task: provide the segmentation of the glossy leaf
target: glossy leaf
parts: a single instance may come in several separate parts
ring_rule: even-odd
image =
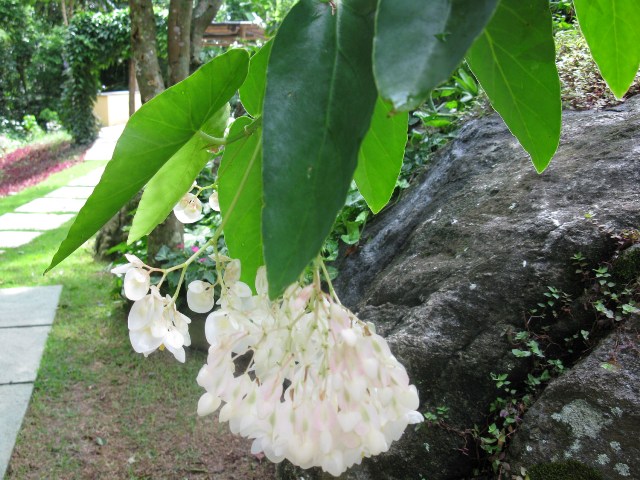
[[[551,16],[547,0],[501,0],[492,20],[470,50],[467,57],[469,65],[487,94],[493,106],[530,156],[536,169],[540,173],[547,167],[558,146],[561,126],[561,110],[560,87],[555,61],[555,48],[552,33]]]
[[[274,41],[268,67],[263,123],[263,186],[264,190],[263,229],[264,252],[271,296],[275,296],[298,277],[309,262],[316,257],[344,201],[357,164],[359,147],[368,129],[376,98],[376,91],[372,73],[371,56],[375,0],[353,0],[333,3],[317,0],[301,0],[292,9],[282,24]]]
[[[185,193],[191,190],[194,180],[205,165],[212,157],[207,148],[208,142],[199,135],[195,135],[162,166],[145,187],[142,197],[137,209],[127,241],[130,244],[148,234],[159,224],[163,222]],[[229,106],[227,104],[212,116],[202,130],[215,137],[223,137],[229,116]]]
[[[407,137],[408,113],[391,114],[392,107],[384,102],[379,98],[376,103],[370,127],[360,148],[357,167],[354,176],[358,189],[373,212],[378,213],[388,202],[395,188],[396,182],[402,166]]]
[[[47,269],[51,269],[86,241],[143,187],[161,167],[192,139],[232,97],[246,77],[249,59],[246,50],[231,50],[225,54],[215,58],[186,79],[167,90],[142,106],[130,119],[116,146],[112,160],[108,163],[101,180],[79,213]]]
[[[588,44],[593,57],[603,77],[615,95],[620,98],[625,94],[634,80],[640,65],[640,2],[636,0],[574,0],[576,14],[583,34]]]
[[[264,264],[262,249],[261,213],[262,205],[262,165],[261,130],[259,129],[250,135],[226,146],[218,172],[219,201],[224,221],[224,235],[231,257],[241,259],[241,280],[253,288],[258,267]],[[241,134],[244,128],[252,122],[250,118],[244,116],[237,119],[230,128],[229,136],[234,137]]]
[[[240,88],[239,92],[241,101],[246,110],[251,116],[255,117],[261,114],[263,106],[266,83],[267,66],[273,41],[269,41],[256,53],[251,57],[248,75],[244,83]]]
[[[448,79],[453,71],[460,63],[471,44],[489,21],[499,0],[431,0],[427,1],[405,0],[380,0],[376,20],[376,33],[374,43],[374,72],[380,95],[385,99],[391,101],[397,110],[410,110],[416,108],[427,99],[430,91],[439,84]]]

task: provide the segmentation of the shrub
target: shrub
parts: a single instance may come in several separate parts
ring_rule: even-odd
[[[52,142],[28,145],[0,157],[0,197],[4,196],[40,182],[51,174],[68,167],[78,160],[68,160],[68,156],[71,146],[71,140],[68,135],[57,135]]]
[[[564,108],[583,110],[596,108],[600,109],[620,103],[615,97],[604,81],[591,55],[585,39],[577,29],[559,31],[555,36],[556,42],[556,48],[557,66],[562,88],[562,98]],[[634,84],[629,91],[626,96],[640,92],[640,75],[638,75]]]

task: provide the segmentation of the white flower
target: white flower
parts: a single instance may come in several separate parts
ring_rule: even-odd
[[[134,303],[129,313],[128,322],[130,339],[134,350],[147,356],[163,345],[181,362],[185,362],[185,352],[183,347],[190,345],[191,341],[188,330],[190,319],[176,310],[175,304],[169,296],[163,298],[156,286],[150,286],[150,293]]]
[[[142,268],[146,266],[138,257],[132,254],[125,254],[125,257],[128,261],[128,263],[118,266],[112,269],[111,273],[118,275],[124,274],[132,268]]]
[[[424,418],[417,410],[419,402],[416,388],[411,384],[404,368],[392,354],[385,340],[375,333],[373,326],[363,322],[315,285],[303,287],[295,284],[286,289],[283,298],[271,302],[267,295],[268,288],[264,267],[259,269],[256,278],[256,295],[240,280],[240,263],[236,260],[229,262],[221,281],[220,308],[209,315],[205,327],[206,338],[211,345],[207,362],[198,375],[198,382],[206,391],[198,403],[198,413],[202,415],[214,412],[221,404],[220,421],[228,421],[231,431],[254,440],[251,449],[253,453],[263,452],[271,461],[278,462],[286,458],[302,468],[318,466],[336,477],[363,458],[387,451],[393,441],[398,440],[408,424],[421,422]],[[249,350],[252,354],[241,368],[244,373],[237,373],[234,360]]]
[[[218,192],[214,191],[209,198],[208,202],[211,209],[215,211],[220,212],[220,208]]]
[[[140,268],[131,268],[125,273],[124,284],[124,288],[125,296],[129,299],[135,301],[142,299],[148,292],[150,287],[150,276],[149,272]]]
[[[192,223],[196,222],[202,218],[202,204],[195,194],[186,193],[174,208],[173,211],[178,220],[183,223]]]
[[[189,283],[187,290],[187,302],[190,309],[197,313],[206,313],[212,310],[214,303],[214,288],[210,283],[197,280]]]

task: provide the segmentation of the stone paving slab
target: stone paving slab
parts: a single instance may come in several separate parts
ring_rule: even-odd
[[[27,213],[8,213],[0,216],[0,230],[36,230],[45,231],[58,228],[75,216],[72,214],[49,214]]]
[[[54,320],[59,298],[62,290],[62,285],[56,285],[52,286],[32,287],[5,288],[0,290],[0,328],[25,326],[44,325],[51,325]]]
[[[68,183],[68,186],[87,186],[92,187],[96,186],[100,179],[104,171],[104,168],[99,168],[81,177],[75,179]]]
[[[71,199],[49,198],[39,198],[19,207],[14,211],[25,213],[29,212],[36,213],[72,212],[77,213],[84,204],[86,200],[82,199]]]
[[[15,248],[27,244],[44,232],[36,231],[0,231],[0,248]]]
[[[0,328],[0,344],[2,348],[0,352],[0,385],[3,384],[35,381],[42,354],[51,325],[45,326]]]
[[[109,160],[112,158],[115,147],[114,143],[107,141],[103,141],[97,140],[92,147],[87,150],[84,157],[85,161],[92,161]]]
[[[28,406],[33,387],[32,382],[27,384],[5,385],[0,385],[0,478],[4,478],[5,473],[9,462],[17,435]]]
[[[90,196],[94,189],[93,187],[83,186],[64,186],[53,191],[44,196],[47,198],[63,198],[82,199],[86,199]]]

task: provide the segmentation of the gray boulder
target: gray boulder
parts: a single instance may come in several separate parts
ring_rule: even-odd
[[[528,362],[514,358],[505,332],[524,329],[525,313],[539,302],[548,285],[579,296],[581,290],[569,258],[579,251],[594,262],[612,255],[613,245],[595,224],[616,228],[640,226],[640,96],[608,111],[565,112],[562,143],[549,169],[538,176],[529,159],[497,115],[472,121],[463,128],[458,138],[439,154],[421,180],[366,228],[365,240],[358,252],[342,258],[336,286],[343,302],[359,314],[360,318],[374,322],[419,389],[422,412],[441,406],[449,407],[449,430],[425,427],[410,430],[386,453],[349,470],[344,479],[458,479],[470,476],[476,463],[476,452],[459,432],[485,423],[488,406],[498,393],[489,374],[508,372],[513,379],[525,377]],[[563,338],[589,321],[584,310],[578,308],[574,316],[551,326],[551,338]],[[279,478],[322,478],[318,472],[296,472],[282,465]],[[640,468],[637,460],[625,460],[631,470]],[[633,440],[620,438],[621,446]],[[589,211],[595,220],[584,219]]]
[[[636,318],[608,337],[585,359],[573,367],[571,371],[552,382],[526,414],[522,425],[510,447],[509,460],[515,471],[551,461],[576,460],[601,472],[604,479],[626,480],[640,478],[640,445],[637,438],[640,433],[640,350],[638,342],[640,329],[640,319]]]

